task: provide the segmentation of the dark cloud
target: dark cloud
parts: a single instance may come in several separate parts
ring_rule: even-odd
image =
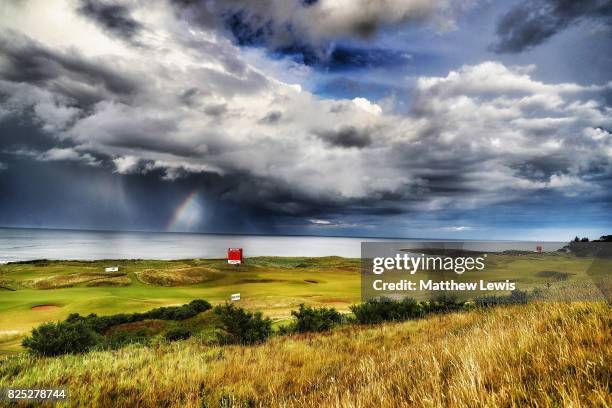
[[[39,151],[51,149],[58,146],[58,141],[51,139],[41,131],[39,127],[31,119],[24,115],[15,115],[15,116],[3,118],[0,122],[0,131],[2,135],[0,139],[0,154],[6,154],[25,148]],[[65,147],[65,145],[59,145],[61,147]]]
[[[272,111],[267,114],[261,119],[260,119],[259,123],[266,124],[275,124],[279,122],[279,121],[282,117],[282,112],[278,111]]]
[[[559,32],[566,29],[572,24],[585,19],[604,19],[609,22],[612,15],[612,0],[539,0],[523,2],[514,7],[502,16],[497,25],[498,42],[492,48],[499,53],[517,53],[531,48],[544,42]]]
[[[112,2],[97,0],[81,0],[78,10],[80,13],[93,21],[111,34],[130,42],[135,42],[137,36],[143,28],[142,24],[137,21],[132,17],[129,9],[124,5]]]
[[[0,77],[7,81],[32,84],[58,92],[74,99],[78,102],[86,104],[107,98],[106,93],[122,96],[131,95],[139,90],[139,82],[111,68],[104,61],[88,60],[74,50],[64,52],[57,50],[53,50],[23,35],[12,32],[5,32],[0,41]]]
[[[198,88],[189,88],[180,94],[179,99],[185,104],[189,106],[193,106],[197,103],[195,101],[200,91]]]
[[[62,39],[62,32],[91,32],[90,24],[67,9],[66,27],[56,25],[31,33],[40,43],[8,32],[0,43],[0,164],[0,193],[0,225],[11,223],[59,226],[162,229],[183,198],[194,190],[201,191],[204,205],[196,230],[275,232],[285,222],[296,229],[313,219],[340,226],[335,220],[382,221],[408,214],[451,214],[474,209],[490,209],[501,203],[523,202],[528,213],[530,199],[552,202],[582,194],[589,203],[597,199],[609,204],[612,138],[603,93],[609,93],[610,85],[581,86],[571,82],[556,84],[535,79],[530,67],[507,66],[492,61],[458,67],[447,74],[399,78],[397,86],[412,86],[411,95],[397,94],[411,104],[408,112],[397,112],[376,79],[390,84],[394,78],[377,74],[349,77],[353,69],[387,67],[405,57],[385,49],[368,49],[364,42],[349,40],[351,47],[329,45],[336,38],[368,36],[377,27],[408,22],[406,6],[437,2],[374,1],[357,0],[345,9],[328,0],[306,4],[301,0],[214,2],[200,1],[177,7],[190,18],[177,20],[173,14],[164,15],[152,36],[141,36],[142,48],[111,41],[102,51],[90,46],[104,33],[96,32],[95,38]],[[322,75],[284,58],[293,51],[299,57],[311,53],[312,65],[343,74],[330,87],[346,87],[346,98],[310,93],[308,81]],[[234,30],[247,42],[284,53],[281,61],[268,59],[271,54],[239,48],[222,35]],[[277,73],[289,66],[302,78],[294,82],[277,78]],[[234,29],[214,24],[240,12]],[[148,3],[132,2],[139,15],[147,12]],[[380,19],[380,26],[367,25],[370,18]],[[19,120],[27,123],[27,129],[18,129]],[[154,10],[162,17],[163,5]],[[29,24],[43,17],[35,14]],[[86,110],[74,104],[90,104]],[[422,11],[410,16],[418,20]]]
[[[227,106],[228,105],[224,103],[222,104],[213,104],[209,105],[204,108],[204,112],[208,115],[214,117],[220,117],[224,115],[227,111],[228,110]]]
[[[330,130],[316,132],[316,135],[322,140],[331,146],[346,148],[358,148],[360,149],[369,146],[372,142],[371,136],[367,130],[362,130],[358,129],[353,126],[344,126],[339,129],[334,131]]]

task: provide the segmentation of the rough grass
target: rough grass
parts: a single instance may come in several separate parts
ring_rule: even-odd
[[[46,290],[73,287],[80,284],[87,283],[87,286],[105,286],[104,283],[109,283],[109,286],[122,286],[116,283],[122,283],[126,285],[131,282],[125,273],[113,273],[83,272],[64,275],[58,275],[46,277],[24,282],[24,285],[37,289],[42,289]],[[112,278],[124,278],[121,280],[117,280],[113,281]],[[90,284],[95,282],[98,284],[92,285]]]
[[[131,279],[127,276],[118,276],[116,277],[111,277],[98,279],[87,282],[84,286],[91,287],[115,287],[126,286],[131,284]]]
[[[135,273],[138,279],[143,283],[164,286],[180,286],[191,285],[218,279],[222,277],[222,273],[203,267],[187,267],[189,268],[167,269],[149,269]]]
[[[611,406],[612,398],[610,394],[612,358],[612,320],[609,306],[602,303],[537,303],[437,316],[423,320],[368,327],[349,326],[326,334],[277,337],[264,344],[250,347],[230,346],[204,346],[195,339],[150,347],[133,346],[119,350],[56,358],[38,358],[22,355],[11,357],[0,364],[0,387],[33,387],[54,384],[68,386],[70,393],[69,406],[216,407],[221,406],[340,407],[477,407],[494,406],[515,407],[528,406],[551,407]]]
[[[161,320],[146,320],[142,321],[121,324],[111,327],[105,334],[107,335],[117,333],[126,332],[128,333],[133,332],[140,332],[145,331],[151,336],[163,332],[166,326],[165,322]]]
[[[4,331],[0,331],[0,342],[6,342],[20,338],[20,332],[15,330],[2,330]]]
[[[551,278],[558,281],[564,281],[570,278],[573,274],[565,272],[555,271],[541,271],[536,274],[539,277],[547,278]]]

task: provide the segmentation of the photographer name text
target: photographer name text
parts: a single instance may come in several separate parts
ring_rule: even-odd
[[[501,282],[490,282],[483,280],[476,282],[456,282],[453,280],[444,281],[420,280],[417,282],[406,280],[401,280],[394,282],[388,282],[378,279],[373,282],[373,289],[377,291],[511,291],[516,289],[515,283],[508,280]]]

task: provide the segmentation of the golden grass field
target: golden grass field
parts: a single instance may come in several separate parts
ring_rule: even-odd
[[[124,406],[157,407],[391,407],[404,406],[427,407],[607,407],[612,405],[612,317],[609,304],[601,303],[561,303],[543,302],[434,316],[426,319],[368,327],[345,326],[330,333],[281,337],[274,337],[264,344],[253,346],[212,346],[204,344],[196,338],[169,344],[163,343],[150,347],[131,346],[117,351],[96,352],[52,358],[38,358],[23,354],[4,360],[0,365],[0,387],[34,387],[60,385],[68,387],[71,396],[65,406],[119,407]]]

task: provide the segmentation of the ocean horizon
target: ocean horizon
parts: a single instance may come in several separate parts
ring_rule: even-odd
[[[359,257],[361,244],[363,240],[372,241],[399,240],[395,238],[349,237],[328,236],[227,234],[207,233],[88,230],[20,228],[0,227],[0,263],[35,260],[39,259],[62,260],[131,259],[155,259],[164,260],[198,258],[224,258],[228,247],[245,247],[245,256],[330,256]]]
[[[245,251],[245,257],[262,256],[302,256],[306,257],[337,256],[356,258],[361,257],[361,242],[456,241],[449,239],[354,237],[298,235],[265,235],[175,232],[124,231],[24,228],[0,227],[0,263],[27,261],[42,259],[61,260],[136,259],[152,259],[165,260],[199,258],[224,258],[228,247],[242,247]],[[498,241],[497,249],[514,249],[513,241]],[[549,250],[558,248],[558,243],[549,243]]]

